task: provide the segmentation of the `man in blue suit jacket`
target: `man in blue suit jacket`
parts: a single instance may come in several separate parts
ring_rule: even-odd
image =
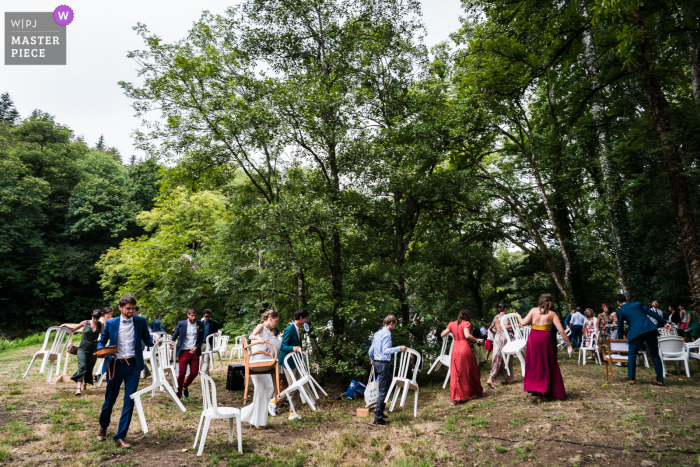
[[[134,297],[126,296],[120,298],[119,305],[121,316],[107,321],[97,347],[97,351],[109,345],[117,348],[116,356],[111,356],[107,358],[103,367],[103,372],[107,371],[107,365],[114,365],[113,377],[108,381],[103,405],[99,420],[100,426],[97,437],[98,441],[104,441],[107,429],[110,423],[113,406],[119,396],[120,388],[123,382],[125,386],[124,404],[117,432],[114,436],[114,440],[120,448],[132,447],[124,441],[131,422],[134,407],[134,403],[130,396],[138,389],[140,372],[145,368],[142,350],[142,341],[149,346],[153,346],[154,342],[149,332],[145,319],[134,315],[136,308],[136,301]]]
[[[284,331],[280,350],[278,360],[280,367],[284,367],[285,377],[289,386],[293,383],[292,375],[284,365],[285,357],[290,353],[300,353],[302,344],[300,335],[301,327],[308,321],[308,312],[302,309],[295,311],[294,322],[287,327]],[[289,396],[296,407],[301,407],[301,401],[299,391],[296,391]],[[292,358],[288,362],[294,376],[299,379],[300,375]],[[301,419],[300,415],[290,411],[289,420]],[[309,392],[309,397],[314,397],[313,393]],[[283,400],[285,396],[279,398]]]
[[[656,373],[656,381],[653,383],[663,387],[663,369],[658,350],[658,336],[657,327],[649,318],[650,311],[638,302],[628,303],[624,294],[618,294],[615,299],[620,307],[617,311],[618,326],[621,326],[625,320],[628,324],[629,328],[627,334],[627,340],[629,348],[628,359],[628,384],[635,384],[635,376],[637,355],[641,348],[645,342],[650,353]],[[655,314],[653,316],[660,325],[665,325],[670,331],[670,327],[665,319]]]
[[[189,308],[187,313],[188,319],[178,322],[175,330],[172,336],[172,340],[177,342],[176,351],[176,358],[179,364],[178,373],[178,387],[177,394],[178,398],[182,397],[183,391],[186,398],[189,397],[188,387],[198,375],[199,371],[199,360],[201,356],[202,346],[204,335],[204,324],[197,320],[198,309],[194,308]],[[185,379],[188,365],[190,371],[189,376]]]

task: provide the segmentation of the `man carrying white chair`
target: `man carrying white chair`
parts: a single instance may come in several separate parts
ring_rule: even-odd
[[[125,449],[131,447],[125,440],[131,421],[134,408],[134,402],[130,395],[137,391],[141,372],[145,367],[142,351],[141,341],[145,342],[147,346],[153,346],[154,342],[150,335],[145,319],[134,315],[136,308],[136,299],[131,296],[124,296],[119,299],[119,308],[121,316],[107,321],[97,347],[98,351],[108,346],[116,347],[116,354],[107,358],[103,366],[103,372],[107,372],[112,375],[108,381],[99,421],[100,427],[97,436],[98,441],[104,441],[111,419],[112,410],[120,391],[123,382],[125,387],[124,403],[117,431],[113,438],[118,446]]]
[[[215,334],[219,331],[219,323],[212,319],[212,313],[210,309],[205,309],[203,312],[203,316],[202,323],[204,327],[204,336],[203,336],[201,352],[204,352],[201,368],[201,373],[208,375],[210,374],[209,370],[210,362],[213,367],[213,354],[212,354],[209,342],[212,341],[207,339],[210,335]]]
[[[369,356],[374,367],[376,377],[379,391],[375,414],[374,424],[381,425],[387,425],[387,417],[384,412],[386,395],[392,380],[391,361],[391,355],[400,351],[405,352],[408,348],[404,346],[392,347],[391,333],[395,328],[397,324],[397,320],[394,316],[390,315],[384,319],[384,327],[374,334],[372,345],[369,350]]]

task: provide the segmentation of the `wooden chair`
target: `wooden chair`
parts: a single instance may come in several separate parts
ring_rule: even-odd
[[[609,345],[604,345],[600,347],[603,354],[603,361],[605,362],[606,370],[606,376],[612,384],[613,382],[613,371],[612,367],[613,363],[628,363],[629,346],[628,345],[626,339],[609,339]],[[643,355],[646,367],[650,367],[649,366],[645,351],[638,354],[638,361]]]
[[[270,348],[274,350],[274,356],[267,350],[250,353],[248,349],[253,346],[258,345],[262,345],[256,343],[248,344],[244,335],[242,341],[243,354],[245,369],[244,405],[246,403],[249,383],[249,376],[256,375],[263,375],[268,374],[273,377],[275,399],[279,397],[279,367],[276,346],[267,340],[263,342],[268,344]],[[260,354],[264,354],[270,357],[273,361],[265,361],[251,362],[250,357]]]

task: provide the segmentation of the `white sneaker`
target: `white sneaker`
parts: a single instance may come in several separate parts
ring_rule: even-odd
[[[293,420],[301,420],[302,418],[299,414],[295,413],[290,413],[288,420],[292,421]]]
[[[268,409],[269,415],[273,417],[277,415],[276,413],[277,405],[274,403],[269,403],[268,405]]]

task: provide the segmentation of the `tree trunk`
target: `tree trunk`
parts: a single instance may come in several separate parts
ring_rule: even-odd
[[[340,315],[340,311],[343,304],[343,277],[342,260],[341,239],[340,230],[337,224],[333,220],[331,230],[331,260],[330,265],[331,285],[333,304],[332,316],[331,316],[334,334],[338,335],[342,335],[344,330],[344,321]],[[336,158],[336,147],[331,144],[329,148],[329,163],[331,178],[331,208],[334,216],[338,214],[340,201],[339,197],[340,185],[340,180],[339,171]]]
[[[642,35],[639,45],[638,52],[633,61],[635,69],[641,76],[641,83],[645,93],[658,137],[662,146],[663,161],[668,174],[671,187],[673,205],[676,210],[679,234],[689,276],[689,284],[691,292],[696,300],[700,298],[700,239],[690,196],[688,179],[684,172],[678,146],[672,139],[671,135],[673,130],[668,114],[669,106],[663,92],[657,76],[653,69],[652,47],[647,34]],[[645,27],[643,13],[643,5],[634,13],[638,28],[644,32]]]
[[[697,33],[694,31],[687,31],[686,34],[689,46],[689,64],[691,75],[691,83],[694,101],[696,106],[700,108],[700,40]]]
[[[626,203],[619,189],[620,181],[619,172],[611,170],[611,163],[607,143],[607,133],[604,125],[606,112],[602,94],[598,92],[593,95],[591,109],[597,129],[597,149],[603,177],[603,187],[614,246],[621,292],[630,299],[635,298],[641,300],[643,296],[644,287],[628,216]],[[586,29],[583,35],[583,41],[586,67],[589,74],[592,78],[591,87],[595,90],[599,84],[598,78],[600,73],[595,46],[591,29]],[[586,8],[583,15],[587,16]]]

